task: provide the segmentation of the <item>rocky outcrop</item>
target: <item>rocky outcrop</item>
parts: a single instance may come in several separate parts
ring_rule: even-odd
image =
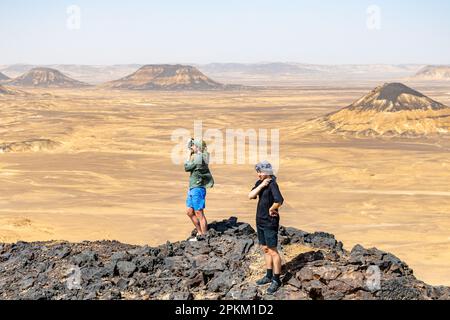
[[[0,143],[0,153],[15,152],[35,152],[55,149],[56,147],[60,146],[60,143],[49,139],[31,139],[31,140],[11,142]]]
[[[280,227],[280,243],[285,261],[283,268],[283,287],[273,296],[265,294],[265,287],[256,287],[253,281],[264,273],[264,263],[259,251],[255,232],[249,224],[237,222],[236,217],[211,224],[206,240],[195,242],[183,241],[163,244],[157,247],[128,245],[113,241],[84,242],[80,243],[56,242],[47,242],[0,244],[0,299],[175,299],[179,300],[200,299],[450,299],[450,288],[430,286],[416,279],[408,266],[393,255],[376,249],[366,249],[358,245],[348,252],[344,249],[342,243],[336,240],[333,235],[321,232],[311,234],[292,228]]]

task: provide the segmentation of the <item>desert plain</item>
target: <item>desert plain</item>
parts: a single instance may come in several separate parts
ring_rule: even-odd
[[[55,240],[75,241],[109,239],[127,243],[156,245],[164,242],[185,239],[193,228],[185,213],[185,201],[188,184],[188,175],[181,164],[174,164],[170,156],[175,144],[171,139],[172,131],[183,128],[193,132],[194,120],[201,120],[205,129],[280,129],[280,161],[278,182],[286,200],[281,210],[281,224],[311,232],[322,231],[332,233],[350,249],[357,243],[391,252],[410,265],[419,279],[433,285],[450,285],[450,140],[449,136],[416,138],[384,138],[352,137],[301,131],[300,126],[305,121],[345,107],[381,83],[355,84],[336,83],[325,86],[281,87],[219,91],[118,91],[93,88],[67,89],[22,89],[29,94],[0,97],[0,143],[21,142],[36,139],[48,139],[55,142],[53,146],[0,154],[0,242]],[[210,164],[216,183],[208,192],[206,214],[209,222],[235,216],[254,225],[256,203],[247,199],[248,192],[256,181],[253,164],[248,161],[244,164]],[[416,83],[412,87],[446,105],[450,105],[450,90],[448,85],[432,85]]]

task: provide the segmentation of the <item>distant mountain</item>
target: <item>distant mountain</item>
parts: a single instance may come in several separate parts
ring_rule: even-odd
[[[252,64],[232,63],[214,63],[203,65],[196,65],[199,69],[219,81],[230,83],[231,82],[237,82],[249,85],[294,85],[321,84],[329,82],[354,81],[397,81],[413,75],[425,65],[405,64],[398,65],[378,64],[360,64],[328,65],[287,62],[285,63],[256,63]]]
[[[0,82],[2,82],[10,79],[9,77],[0,72]]]
[[[56,65],[50,66],[56,69],[73,78],[85,82],[95,84],[99,84],[118,79],[130,74],[142,66],[138,64],[126,64],[122,65],[113,65],[109,66],[99,65]]]
[[[387,83],[378,87],[349,106],[337,111],[307,122],[302,126],[303,130],[310,131],[321,130],[329,133],[346,134],[361,136],[418,136],[432,134],[450,134],[450,108],[400,83]]]
[[[421,80],[442,81],[450,81],[450,66],[426,66],[417,72],[412,78],[412,79],[417,80]]]
[[[67,64],[39,65],[16,64],[14,65],[0,66],[0,72],[4,72],[12,77],[17,77],[29,71],[34,68],[41,67],[49,68],[58,70],[64,74],[79,81],[95,84],[105,83],[106,82],[121,78],[133,72],[143,65],[136,64],[110,65],[89,65]]]
[[[9,81],[8,80],[8,84],[16,86],[34,87],[55,88],[68,88],[85,87],[90,85],[73,79],[65,75],[56,69],[39,67],[32,69],[21,76]]]
[[[232,72],[252,74],[259,75],[290,75],[311,74],[315,74],[320,73],[320,71],[300,65],[293,63],[272,63],[250,64],[228,63],[214,63],[210,64],[199,66],[199,69],[207,73],[225,73]]]
[[[14,78],[19,76],[28,71],[36,67],[38,67],[37,65],[19,64],[14,64],[12,65],[4,65],[0,66],[0,72],[8,74],[10,78]]]
[[[142,90],[213,90],[226,88],[224,85],[214,81],[206,76],[196,68],[188,65],[145,65],[132,74],[118,80],[112,81],[105,84],[101,87],[115,89]]]
[[[354,81],[401,81],[412,76],[425,66],[424,64],[402,64],[398,65],[378,64],[366,64],[326,65],[289,62],[269,62],[265,63],[216,63],[191,65],[217,82],[226,83],[236,83],[250,85],[262,85],[266,86],[283,85],[323,84],[325,82]],[[139,64],[95,65],[62,64],[44,65],[40,66],[24,64],[16,64],[14,65],[0,65],[0,71],[11,77],[17,77],[34,68],[41,67],[56,69],[70,77],[88,83],[99,84],[126,77],[144,65]]]

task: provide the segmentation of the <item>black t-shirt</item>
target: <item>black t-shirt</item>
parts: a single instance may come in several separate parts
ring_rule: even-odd
[[[273,178],[269,185],[263,188],[258,195],[258,201],[256,217],[256,222],[258,226],[265,227],[271,227],[278,228],[279,224],[279,216],[273,217],[269,215],[269,210],[273,203],[283,203],[284,200],[282,196],[277,183],[275,179]],[[252,190],[258,187],[262,182],[261,180],[258,180]]]

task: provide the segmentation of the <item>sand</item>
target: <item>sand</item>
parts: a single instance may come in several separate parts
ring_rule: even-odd
[[[28,89],[30,96],[0,97],[0,143],[23,141],[31,139],[49,139],[60,143],[59,147],[49,150],[0,153],[0,242],[47,240],[66,240],[73,241],[113,239],[128,243],[157,245],[164,242],[185,239],[192,229],[184,209],[188,177],[182,166],[173,164],[170,156],[174,144],[170,139],[172,131],[181,127],[193,131],[194,120],[203,120],[203,129],[280,129],[280,160],[279,183],[286,201],[281,211],[281,224],[311,232],[320,230],[332,233],[350,250],[357,243],[391,252],[408,263],[418,277],[428,283],[450,285],[450,139],[358,139],[297,131],[299,125],[306,120],[345,107],[374,87],[349,88],[341,85],[335,87],[292,88],[226,92],[127,92],[90,89]],[[207,217],[210,221],[236,216],[242,221],[254,222],[256,202],[247,200],[247,194],[256,179],[252,163],[240,164],[215,164],[211,166],[216,182],[215,188],[207,192]],[[449,88],[419,86],[418,90],[440,102],[450,105]]]

